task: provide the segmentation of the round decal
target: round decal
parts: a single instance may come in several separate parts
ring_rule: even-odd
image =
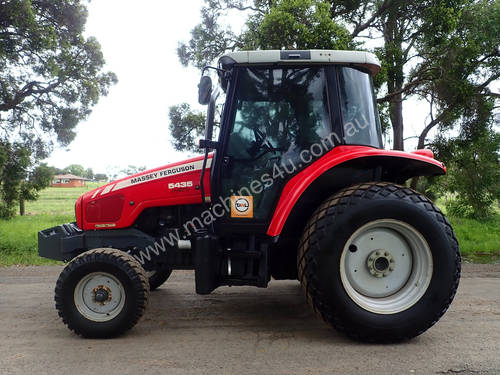
[[[238,212],[242,213],[246,212],[249,208],[249,203],[247,199],[243,198],[238,198],[235,202],[235,208]]]

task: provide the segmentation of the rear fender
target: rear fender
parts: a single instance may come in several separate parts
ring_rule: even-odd
[[[300,172],[288,181],[283,190],[266,233],[271,236],[279,236],[285,226],[295,233],[298,228],[295,221],[300,221],[301,229],[304,225],[304,218],[308,218],[320,202],[339,190],[357,183],[371,181],[386,181],[402,184],[411,177],[420,176],[442,175],[446,173],[446,169],[442,163],[434,159],[431,152],[426,150],[419,150],[413,153],[383,150],[360,146],[338,146]]]

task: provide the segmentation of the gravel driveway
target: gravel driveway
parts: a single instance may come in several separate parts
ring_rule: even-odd
[[[408,342],[396,345],[370,345],[354,342],[335,332],[314,315],[307,305],[297,281],[273,281],[267,289],[247,287],[221,287],[208,297],[195,295],[193,272],[175,271],[165,286],[152,293],[146,316],[125,336],[110,340],[84,340],[72,334],[58,318],[53,301],[53,289],[61,267],[0,267],[0,374],[265,374],[500,374],[500,265],[479,265],[465,264],[458,294],[450,309],[439,323],[424,334]]]

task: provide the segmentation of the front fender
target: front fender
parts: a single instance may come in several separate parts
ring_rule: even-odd
[[[303,193],[320,177],[329,171],[335,176],[335,168],[341,166],[354,166],[359,169],[366,169],[379,170],[378,180],[402,183],[413,176],[421,176],[442,175],[446,173],[446,169],[443,163],[434,159],[431,151],[420,150],[410,153],[400,151],[379,149],[363,146],[338,146],[308,166],[288,181],[283,190],[266,233],[271,236],[278,236],[281,232],[289,215]],[[349,180],[342,188],[360,181]]]

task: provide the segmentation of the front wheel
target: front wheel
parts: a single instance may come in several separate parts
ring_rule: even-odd
[[[108,248],[88,250],[72,260],[64,269],[60,275],[55,287],[55,302],[59,315],[67,327],[83,337],[102,338],[114,337],[133,327],[144,313],[149,294],[149,284],[144,271],[138,262],[131,256],[122,251]]]
[[[379,342],[401,341],[419,335],[440,319],[452,301],[457,289],[460,275],[460,255],[457,241],[449,223],[439,209],[424,196],[408,188],[388,183],[367,183],[344,189],[325,201],[315,212],[307,225],[301,240],[298,255],[298,266],[299,278],[313,308],[332,326],[350,336],[364,341]]]

